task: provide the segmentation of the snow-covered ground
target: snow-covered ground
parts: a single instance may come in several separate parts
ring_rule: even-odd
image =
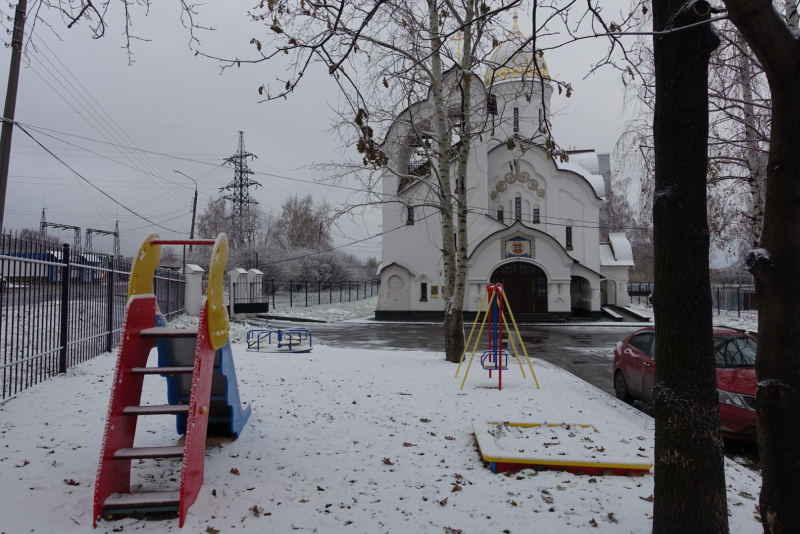
[[[713,325],[718,326],[731,327],[745,330],[751,332],[758,332],[758,320],[754,318],[740,318],[734,315],[717,315],[715,310],[712,317]],[[629,307],[644,315],[653,317],[653,308],[643,303],[632,303]]]
[[[233,347],[242,397],[254,410],[238,441],[209,440],[205,462],[205,483],[186,519],[185,533],[268,532],[451,533],[584,531],[598,525],[598,532],[647,533],[651,531],[653,477],[581,476],[562,472],[526,470],[509,476],[491,473],[480,461],[470,421],[522,421],[594,425],[605,437],[638,443],[645,455],[652,456],[654,420],[562,370],[535,359],[533,364],[541,387],[538,391],[530,377],[523,381],[514,361],[503,375],[503,391],[474,364],[463,392],[459,390],[461,380],[454,378],[455,367],[436,353],[354,350],[318,346],[308,355],[272,355],[248,353],[240,343]],[[106,353],[23,393],[0,407],[0,531],[7,533],[87,533],[91,530],[93,485],[116,356]],[[761,482],[755,474],[726,460],[731,533],[755,533],[763,530],[753,513]],[[179,460],[147,461],[133,465],[133,490],[176,490]],[[171,416],[140,417],[136,447],[179,444]],[[178,532],[177,520],[142,521],[131,518],[101,523],[95,532]],[[162,404],[167,400],[163,378],[146,377],[142,404]]]
[[[378,295],[362,300],[350,302],[335,302],[331,304],[324,304],[305,307],[288,307],[271,310],[267,315],[278,317],[286,317],[306,319],[310,319],[318,321],[333,322],[364,317],[373,315],[378,301]]]

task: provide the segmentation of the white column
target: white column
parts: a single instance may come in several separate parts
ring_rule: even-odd
[[[204,271],[200,266],[192,264],[186,264],[184,267],[185,283],[185,314],[191,316],[199,316],[200,314],[203,295],[202,288],[203,275]]]

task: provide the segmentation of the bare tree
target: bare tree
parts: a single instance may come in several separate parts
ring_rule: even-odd
[[[310,194],[302,198],[296,195],[291,196],[284,201],[281,214],[275,223],[273,233],[278,242],[284,249],[293,250],[304,248],[309,249],[315,249],[330,248],[333,243],[330,232],[332,210],[329,204],[324,200],[316,205],[313,198]]]
[[[748,255],[747,265],[755,280],[759,311],[759,341],[756,361],[757,393],[757,432],[762,461],[763,484],[760,499],[760,510],[765,533],[795,533],[800,520],[800,460],[796,453],[800,445],[800,356],[797,349],[800,338],[800,279],[797,275],[800,262],[800,162],[800,98],[800,40],[798,36],[797,1],[788,0],[777,8],[770,2],[756,2],[741,0],[724,0],[730,18],[747,42],[766,75],[772,100],[772,116],[768,162],[766,166],[766,189],[763,230],[757,248]]]
[[[654,533],[728,533],[727,506],[723,450],[719,420],[719,401],[713,348],[709,267],[709,239],[706,194],[708,147],[708,67],[711,54],[720,42],[709,23],[712,7],[704,0],[687,3],[682,0],[653,0],[655,94],[653,132],[655,192],[653,206],[655,259],[654,313],[658,331],[656,342],[657,361],[653,390],[656,422],[655,445]],[[702,496],[702,500],[685,498],[689,493]]]

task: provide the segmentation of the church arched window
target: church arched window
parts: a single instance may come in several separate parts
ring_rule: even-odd
[[[522,200],[520,196],[517,196],[514,200],[515,219],[517,220],[521,220],[522,210]]]
[[[513,109],[513,131],[515,132],[519,132],[519,108],[515,106]]]
[[[504,223],[504,210],[502,206],[500,206],[497,211],[497,219],[502,223]]]
[[[533,223],[540,223],[540,208],[537,206],[533,208]]]

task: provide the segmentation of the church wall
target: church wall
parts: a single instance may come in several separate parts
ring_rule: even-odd
[[[613,280],[616,282],[615,293],[614,298],[617,306],[626,306],[630,304],[627,288],[629,277],[629,266],[602,266],[600,269],[600,273],[608,279]]]
[[[384,311],[388,310],[397,311],[408,311],[410,302],[410,274],[407,269],[397,265],[391,265],[381,270],[381,285],[378,302],[376,306],[376,311]]]
[[[494,124],[490,116],[490,127],[494,126],[493,136],[503,142],[516,134],[530,139],[538,135],[539,119],[539,111],[542,107],[541,86],[538,82],[534,83],[532,94],[530,80],[523,84],[520,80],[498,82],[489,90],[496,96],[498,105],[498,114],[494,119]],[[545,84],[545,112],[549,117],[550,105],[550,99],[553,89],[550,85]],[[514,107],[519,108],[519,132],[514,132]],[[529,101],[527,96],[531,97]]]
[[[538,237],[534,231],[507,229],[509,231],[497,236],[487,243],[482,243],[469,259],[468,286],[465,301],[465,310],[478,311],[486,285],[490,281],[492,273],[503,264],[517,261],[528,262],[540,267],[548,277],[548,313],[570,313],[569,296],[570,266],[565,264],[563,252],[556,249],[546,238]],[[521,235],[532,240],[532,258],[513,258],[505,259],[502,244],[503,236]]]

